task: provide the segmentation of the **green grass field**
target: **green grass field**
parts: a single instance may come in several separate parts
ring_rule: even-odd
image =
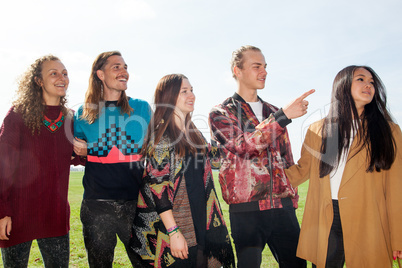
[[[70,267],[88,267],[82,234],[82,230],[80,218],[80,209],[83,192],[82,181],[83,172],[71,172],[70,178],[69,199],[71,210],[70,251]],[[115,251],[114,263],[113,267],[130,267],[131,265],[127,257],[124,247],[118,239],[118,244]],[[44,267],[36,241],[34,241],[30,254],[29,267]],[[308,186],[308,182],[299,187],[299,192],[300,196],[299,207],[296,211],[299,222],[301,223]],[[215,184],[225,218],[230,232],[230,225],[228,211],[228,205],[222,200],[220,187],[217,181],[218,173],[214,171]],[[267,247],[266,247],[263,253],[262,266],[260,267],[269,268],[278,267],[278,265]],[[398,267],[395,262],[393,267]],[[3,266],[1,259],[0,261],[0,265]],[[307,267],[311,267],[310,262]]]

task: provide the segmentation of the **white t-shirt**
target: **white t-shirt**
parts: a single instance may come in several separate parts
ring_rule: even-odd
[[[260,123],[261,122],[263,121],[263,105],[261,101],[257,101],[259,102],[246,102],[249,104],[253,111]]]
[[[354,138],[355,134],[352,129],[350,140],[349,147],[346,151],[345,149],[342,153],[342,156],[340,160],[337,168],[331,171],[330,176],[330,182],[332,199],[334,199],[338,200],[338,194],[345,167],[350,147]]]

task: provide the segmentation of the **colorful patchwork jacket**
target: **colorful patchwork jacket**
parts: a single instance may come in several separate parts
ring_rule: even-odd
[[[133,227],[133,236],[130,242],[130,246],[134,251],[142,260],[142,267],[169,267],[174,263],[174,259],[170,251],[170,245],[169,236],[159,214],[173,208],[174,199],[179,188],[179,184],[184,174],[184,158],[178,157],[175,152],[174,145],[170,142],[168,138],[164,137],[156,146],[150,144],[147,151],[145,172],[138,199],[136,214]],[[212,257],[219,261],[223,267],[234,267],[234,256],[228,232],[216,194],[212,174],[210,159],[206,157],[203,176],[205,188],[206,202],[207,220],[206,224],[205,253],[208,257]],[[149,152],[151,147],[155,147],[155,151],[150,156]]]
[[[233,97],[228,98],[221,104],[213,108],[209,116],[209,121],[212,139],[216,141],[220,147],[221,165],[219,176],[223,198],[230,206],[230,212],[234,212],[264,210],[283,207],[280,199],[290,197],[294,208],[298,208],[298,198],[297,189],[293,188],[285,174],[284,170],[294,164],[289,138],[286,127],[291,121],[285,115],[283,111],[259,98],[263,105],[263,113],[264,121],[259,122],[252,109],[236,92]]]

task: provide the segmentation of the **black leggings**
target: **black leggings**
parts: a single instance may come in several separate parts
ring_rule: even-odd
[[[343,239],[343,235],[341,221],[339,211],[338,200],[333,200],[333,205],[334,217],[329,236],[328,241],[328,246],[326,264],[325,268],[343,268],[345,261],[345,257]],[[312,268],[317,267],[313,263]]]
[[[38,246],[42,256],[45,268],[67,268],[69,265],[69,234],[63,236],[37,239]],[[1,249],[2,254],[3,264],[5,268],[24,268],[28,267],[29,256],[32,243],[32,241],[28,241],[17,245],[6,248]]]
[[[83,233],[85,246],[87,251],[89,266],[99,268],[111,268],[113,264],[114,254],[114,250],[117,243],[117,235],[125,246],[128,256],[134,266],[135,260],[134,252],[129,246],[133,221],[135,214],[137,202],[136,200],[128,201],[110,201],[88,200],[84,199],[82,202],[81,211],[81,219],[83,226]]]

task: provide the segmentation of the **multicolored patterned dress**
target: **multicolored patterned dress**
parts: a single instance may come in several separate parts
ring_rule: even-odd
[[[133,236],[130,245],[142,260],[142,265],[150,267],[170,267],[175,261],[170,251],[170,245],[169,236],[159,214],[170,209],[175,213],[175,198],[180,195],[179,191],[181,182],[184,181],[185,168],[184,158],[176,155],[173,145],[168,138],[163,137],[156,146],[151,142],[148,148],[148,152],[146,156],[146,168],[138,199],[137,212],[133,227]],[[205,189],[206,211],[206,223],[205,246],[204,254],[208,257],[208,267],[213,267],[212,263],[217,264],[217,267],[234,267],[234,257],[229,235],[215,190],[209,157],[207,156],[204,163],[204,172],[203,177]],[[154,152],[150,155],[150,148],[155,148]],[[189,222],[192,223],[192,217],[189,217]]]

